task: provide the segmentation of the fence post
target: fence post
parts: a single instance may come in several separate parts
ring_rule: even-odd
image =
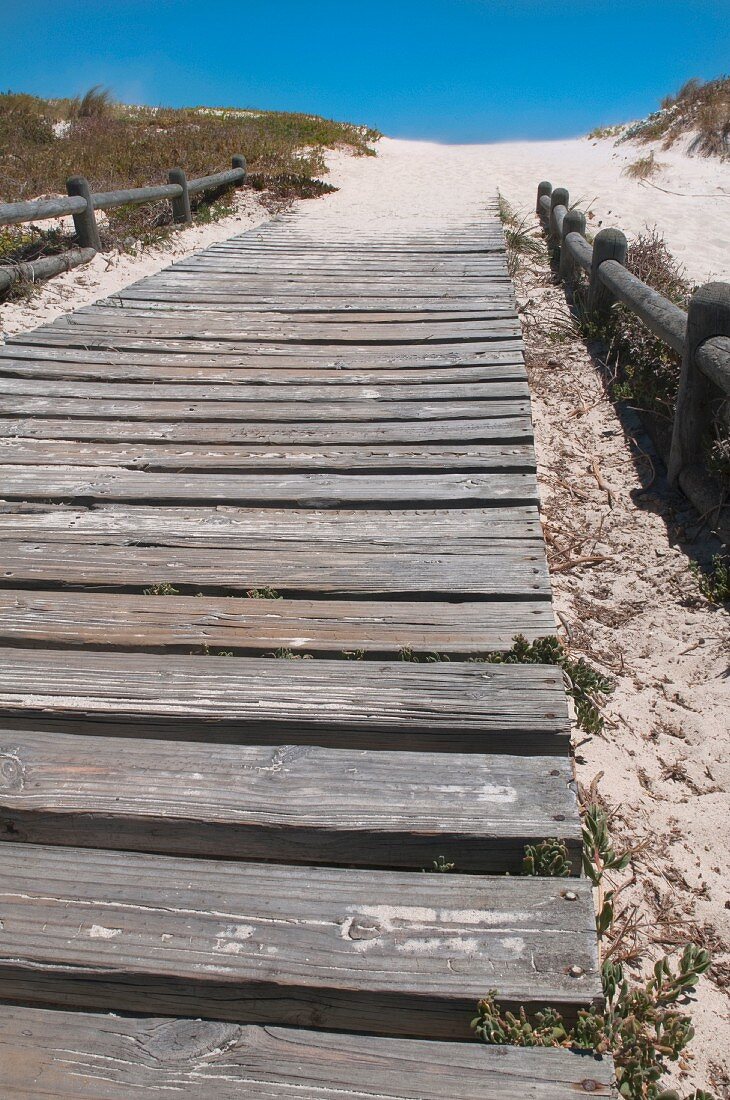
[[[536,211],[538,216],[542,217],[541,202],[541,198],[544,196],[550,196],[552,192],[552,184],[548,181],[541,181],[538,185],[537,194]]]
[[[573,231],[585,238],[586,228],[586,215],[578,209],[570,209],[563,220],[559,268],[559,277],[564,283],[572,284],[575,276],[575,265],[572,257],[568,249],[565,245],[565,237]]]
[[[192,223],[192,216],[186,174],[181,168],[172,168],[168,174],[168,182],[171,184],[176,184],[182,187],[182,195],[171,200],[173,219],[175,223]]]
[[[627,256],[628,246],[626,237],[619,229],[608,228],[600,231],[594,240],[591,273],[587,304],[587,310],[590,315],[595,318],[605,317],[610,309],[613,302],[613,296],[600,280],[599,275],[599,269],[602,262],[611,259],[625,266]]]
[[[560,237],[558,233],[554,217],[554,211],[557,206],[565,206],[567,210],[569,202],[569,191],[565,188],[560,187],[554,189],[551,194],[550,203],[550,212],[548,224],[548,239],[553,257],[556,257],[560,244]]]
[[[98,251],[102,250],[101,241],[95,215],[92,194],[87,180],[79,175],[67,179],[67,195],[72,196],[79,196],[84,198],[87,204],[85,210],[73,216],[77,239],[81,248],[90,247]]]
[[[730,337],[730,283],[712,282],[699,288],[689,302],[687,326],[668,467],[669,485],[676,486],[683,468],[701,461],[704,433],[711,417],[711,386],[696,362],[697,352],[706,340],[716,337]]]
[[[246,174],[247,166],[245,155],[234,155],[232,158],[232,168],[241,168]],[[239,185],[239,186],[243,185],[245,178],[245,174]]]

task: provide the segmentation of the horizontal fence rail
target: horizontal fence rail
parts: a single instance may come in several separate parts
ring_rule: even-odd
[[[730,519],[726,518],[726,491],[707,471],[704,450],[713,425],[718,419],[727,425],[730,402],[730,283],[710,282],[696,291],[686,312],[626,269],[628,245],[625,235],[618,229],[602,229],[591,244],[586,240],[586,219],[582,211],[570,209],[568,190],[543,181],[538,185],[536,210],[547,235],[551,253],[561,280],[572,285],[581,271],[589,278],[584,309],[595,319],[605,318],[615,302],[620,302],[634,312],[655,336],[682,357],[678,396],[672,428],[671,444],[664,455],[671,485],[680,486],[703,516],[714,512],[719,535],[727,542],[730,535]]]
[[[86,262],[103,249],[95,212],[127,206],[169,200],[172,207],[173,221],[180,223],[191,223],[192,217],[189,195],[218,191],[227,187],[240,185],[246,180],[246,159],[241,155],[234,155],[231,169],[188,181],[182,168],[171,169],[168,184],[92,193],[85,177],[71,177],[67,182],[68,196],[13,203],[0,203],[0,226],[15,225],[69,216],[73,216],[78,247],[58,256],[43,257],[35,261],[0,267],[0,293],[19,281],[43,279]]]
[[[90,261],[96,254],[96,250],[92,248],[72,249],[60,254],[42,257],[34,261],[15,264],[4,267],[0,266],[0,293],[4,292],[16,283],[21,282],[31,283],[46,279]]]

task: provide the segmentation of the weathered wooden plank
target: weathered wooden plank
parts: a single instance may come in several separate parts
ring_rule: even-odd
[[[534,474],[526,472],[498,472],[455,474],[400,474],[370,475],[326,473],[230,474],[143,472],[112,467],[8,466],[3,467],[3,494],[8,499],[67,499],[84,498],[114,500],[231,502],[238,505],[285,504],[315,507],[374,506],[391,503],[428,505],[451,501],[457,505],[487,506],[508,501],[523,504],[537,502],[537,490]]]
[[[475,254],[467,258],[435,257],[413,258],[405,255],[403,259],[358,257],[351,261],[347,257],[333,258],[318,265],[317,272],[320,279],[353,276],[357,277],[386,275],[390,277],[403,276],[413,279],[433,277],[474,278],[484,274],[501,273],[505,271],[504,255],[482,256]],[[272,252],[265,257],[225,256],[221,254],[208,256],[204,252],[176,264],[176,271],[209,271],[238,274],[276,273],[308,275],[312,267],[312,258],[303,252],[298,256],[277,256]]]
[[[0,714],[6,717],[30,715],[73,719],[78,716],[128,723],[131,736],[155,736],[155,720],[173,722],[176,739],[181,728],[195,730],[200,741],[227,725],[239,743],[258,743],[261,736],[295,743],[374,748],[404,751],[473,751],[519,754],[562,755],[567,753],[569,726],[561,669],[551,666],[441,662],[422,664],[383,661],[263,660],[259,658],[109,653],[0,649]]]
[[[176,362],[120,362],[106,354],[86,353],[80,363],[62,353],[58,359],[11,357],[9,349],[0,349],[0,375],[6,378],[56,378],[130,382],[170,382],[180,385],[201,382],[234,386],[240,383],[254,383],[277,388],[284,393],[289,385],[305,383],[388,387],[392,385],[425,384],[430,386],[503,382],[524,382],[526,374],[521,356],[511,353],[494,355],[494,363],[474,366],[460,365],[445,367],[406,367],[394,370],[344,365],[340,367],[301,365],[294,367],[277,366],[275,370],[259,366],[211,366],[186,366]]]
[[[5,342],[13,349],[20,346],[125,352],[151,352],[156,355],[188,354],[199,351],[215,356],[228,351],[238,359],[243,355],[294,356],[300,361],[306,356],[311,360],[347,357],[353,362],[365,360],[369,366],[374,362],[380,361],[391,367],[410,360],[423,365],[456,362],[479,363],[482,353],[491,354],[495,348],[502,351],[521,350],[518,326],[513,333],[501,332],[487,333],[478,338],[462,341],[423,341],[387,345],[360,343],[335,344],[324,341],[286,341],[234,338],[229,339],[191,336],[180,339],[134,333],[117,335],[58,329],[43,331],[37,329],[14,336]]]
[[[575,874],[580,873],[582,844],[569,759],[437,753],[378,752],[282,745],[272,747],[218,745],[213,755],[208,745],[167,741],[63,734],[50,725],[29,733],[0,725],[0,840],[197,856],[365,867],[428,869],[440,857],[449,859],[460,872],[520,874],[525,847],[555,834],[565,841]]]
[[[341,282],[401,278],[416,284],[421,281],[474,279],[503,275],[505,271],[504,257],[499,256],[475,257],[468,260],[445,257],[441,259],[428,258],[421,261],[406,260],[395,262],[373,258],[369,260],[359,259],[354,262],[336,259],[317,265],[317,276],[321,283],[336,280]],[[312,269],[312,257],[253,258],[216,256],[206,259],[184,261],[176,267],[176,272],[211,273],[217,276],[228,274],[240,277],[245,275],[302,279],[308,277]]]
[[[350,295],[271,295],[267,298],[244,289],[212,290],[157,286],[149,289],[128,290],[117,296],[99,300],[99,305],[124,312],[151,311],[169,314],[179,313],[187,314],[204,309],[206,313],[235,312],[239,314],[264,316],[284,321],[297,317],[325,322],[333,318],[343,321],[431,321],[435,319],[453,321],[486,318],[487,300],[514,304],[511,290],[500,284],[493,284],[494,288],[480,300],[456,295],[450,298],[408,298],[406,309],[402,303],[386,297],[370,298],[363,302],[353,302]]]
[[[218,289],[224,293],[245,294],[262,292],[308,298],[314,302],[319,297],[347,297],[354,303],[373,298],[408,303],[413,299],[447,299],[454,302],[470,298],[486,302],[492,285],[501,288],[503,293],[514,293],[514,289],[506,276],[498,271],[475,278],[454,278],[435,275],[412,280],[386,274],[376,278],[364,274],[335,281],[312,271],[305,276],[262,272],[244,275],[232,271],[220,276],[216,271],[185,272],[170,268],[151,279],[138,281],[133,287],[142,287],[151,292],[166,288],[189,290],[192,294]]]
[[[531,424],[527,415],[517,410],[523,406],[511,406],[495,403],[496,415],[477,418],[436,420],[314,421],[302,423],[270,420],[244,423],[234,421],[114,420],[114,438],[118,441],[140,442],[205,443],[220,445],[263,444],[270,447],[301,445],[315,445],[404,443],[413,445],[446,442],[457,445],[470,441],[485,443],[494,441],[517,443],[532,435]],[[0,439],[29,438],[106,442],[109,438],[108,424],[104,419],[36,417],[16,418],[0,416]]]
[[[449,876],[228,862],[15,843],[0,845],[0,900],[4,925],[0,945],[0,995],[9,1000],[74,1007],[200,1016],[238,1022],[281,1023],[434,1038],[468,1038],[475,1001],[488,990],[498,988],[505,1004],[556,1005],[571,1019],[578,1008],[602,1001],[591,888],[587,880],[544,878]]]
[[[488,334],[505,332],[512,336],[517,330],[513,302],[506,302],[485,311],[483,316],[451,319],[437,312],[420,321],[409,317],[390,317],[383,321],[377,321],[368,316],[352,320],[340,313],[327,317],[296,314],[285,318],[239,310],[234,313],[198,311],[194,314],[170,316],[159,311],[131,307],[126,309],[97,307],[62,316],[44,329],[45,331],[88,330],[96,334],[134,333],[182,337],[194,334],[195,338],[288,340],[292,342],[359,343],[391,344],[424,341],[461,341],[471,338],[481,338]]]
[[[246,304],[261,301],[265,313],[270,310],[288,312],[292,306],[305,307],[305,311],[317,311],[322,308],[368,312],[374,309],[390,312],[407,312],[412,309],[437,310],[478,310],[493,300],[513,300],[514,290],[509,282],[489,275],[470,282],[466,280],[419,280],[411,285],[406,281],[380,279],[360,282],[311,279],[257,276],[218,278],[212,273],[194,278],[188,274],[174,275],[170,273],[158,277],[154,283],[140,282],[110,301],[124,303],[138,300],[163,300],[196,301],[238,300]]]
[[[378,401],[397,402],[462,402],[472,400],[524,400],[530,396],[526,381],[489,380],[478,383],[445,382],[436,385],[420,382],[416,376],[406,384],[364,385],[339,378],[322,385],[315,382],[279,384],[244,382],[221,384],[209,383],[205,385],[125,382],[89,382],[81,380],[57,380],[26,378],[11,378],[0,376],[0,397],[6,397],[29,396],[136,401],[164,401],[205,402],[214,410],[221,404],[242,401],[257,403],[281,401],[295,403]]]
[[[575,1094],[614,1098],[612,1061],[555,1049],[523,1049],[388,1038],[173,1018],[129,1017],[0,1005],[0,1090],[16,1100],[149,1100],[150,1093],[160,1100],[239,1100],[287,1100],[294,1093],[302,1100],[374,1100],[543,1100],[562,1100]]]
[[[162,400],[150,399],[145,401],[118,399],[22,396],[4,396],[1,409],[6,416],[37,416],[46,417],[161,420],[169,418],[178,421],[300,421],[442,420],[502,416],[529,416],[528,398],[519,399],[476,397],[472,399],[433,401],[391,401],[379,398],[335,401],[249,401],[232,397],[228,401]]]
[[[535,468],[534,452],[529,443],[506,445],[470,445],[323,447],[233,447],[208,445],[112,444],[88,442],[24,439],[0,439],[0,464],[83,466],[108,466],[154,470],[257,471],[264,473],[276,470],[319,471],[396,471],[432,469],[439,472],[502,470],[529,471]]]
[[[315,556],[311,543],[303,541],[278,547],[275,540],[252,548],[233,549],[229,544],[206,546],[176,546],[176,536],[157,535],[149,547],[140,535],[108,545],[85,541],[34,538],[2,541],[2,580],[5,585],[62,585],[86,588],[115,586],[141,589],[167,583],[194,592],[202,589],[237,593],[268,586],[290,596],[320,594],[448,598],[548,600],[550,592],[542,548],[537,542],[527,546],[513,540],[507,546],[489,544],[472,552],[441,551],[439,547],[383,544],[378,547],[319,548]]]
[[[323,370],[412,370],[427,367],[449,368],[462,365],[487,365],[507,361],[511,363],[522,359],[522,346],[519,340],[502,340],[497,342],[451,346],[447,348],[419,345],[414,348],[412,354],[403,354],[401,349],[369,347],[362,353],[354,354],[352,348],[339,349],[333,355],[331,347],[326,355],[315,346],[302,346],[295,350],[260,346],[254,351],[245,346],[220,345],[208,353],[189,344],[161,353],[153,347],[143,346],[131,351],[111,346],[106,342],[89,340],[76,347],[36,344],[8,343],[0,354],[37,361],[62,361],[127,364],[141,364],[189,367],[256,367],[270,370],[311,368]]]
[[[169,648],[190,652],[192,647],[267,653],[284,649],[310,653],[396,655],[404,649],[423,654],[470,654],[509,649],[517,632],[532,639],[554,633],[555,625],[549,602],[544,599],[470,603],[317,600],[297,600],[223,597],[143,596],[119,594],[45,592],[0,589],[0,637],[3,643],[102,648],[149,649]]]
[[[296,544],[289,549],[315,545],[319,555],[328,543],[333,551],[395,555],[416,553],[450,557],[474,551],[514,547],[514,540],[524,541],[524,549],[544,560],[540,520],[535,506],[504,505],[483,509],[375,510],[257,509],[226,507],[164,508],[113,504],[84,508],[64,504],[0,502],[0,538],[134,545],[187,546],[266,550],[272,552],[284,549],[282,543]]]
[[[446,235],[422,241],[417,238],[401,239],[397,236],[386,241],[359,244],[348,241],[319,241],[309,236],[300,240],[289,230],[277,236],[269,234],[263,241],[253,234],[250,238],[235,237],[215,243],[206,250],[207,255],[260,253],[264,255],[279,254],[305,254],[318,256],[341,255],[348,257],[397,256],[404,254],[408,256],[470,254],[474,252],[505,251],[504,238],[496,228],[464,237]]]
[[[390,349],[419,351],[421,344],[438,347],[477,347],[484,343],[519,338],[519,322],[511,317],[482,323],[435,326],[364,325],[347,327],[333,324],[324,326],[285,325],[247,329],[246,325],[228,326],[218,322],[207,326],[200,321],[198,326],[177,323],[174,319],[158,321],[154,318],[136,324],[125,322],[122,316],[118,322],[83,324],[81,318],[72,324],[56,324],[13,337],[12,343],[84,347],[102,342],[122,349],[152,344],[161,350],[173,350],[193,346],[215,348],[233,344],[237,347],[290,349],[296,347],[319,349],[320,354],[331,354],[333,347],[363,353],[373,346]]]

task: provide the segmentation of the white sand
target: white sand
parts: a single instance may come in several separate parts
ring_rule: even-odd
[[[727,842],[724,838],[728,813],[726,652],[727,616],[701,599],[685,555],[671,545],[659,503],[640,509],[632,494],[640,485],[619,421],[580,342],[546,351],[553,365],[534,368],[537,449],[558,610],[570,632],[573,648],[615,675],[619,686],[607,704],[606,736],[587,740],[576,730],[581,780],[587,784],[598,771],[606,772],[599,789],[617,810],[617,828],[628,841],[648,838],[649,848],[635,863],[636,882],[624,892],[625,903],[637,907],[639,950],[667,950],[698,934],[714,948],[715,971],[701,983],[696,1011],[696,1062],[682,1062],[683,1088],[714,1085],[718,1096],[730,1085],[727,1027],[720,1024],[728,978]],[[646,153],[646,148],[585,140],[462,146],[382,139],[377,158],[353,158],[338,152],[331,155],[332,179],[342,190],[326,199],[296,203],[302,215],[291,231],[319,236],[387,238],[389,233],[463,224],[479,218],[498,188],[515,207],[533,211],[538,180],[546,178],[586,201],[594,214],[590,228],[616,224],[631,236],[656,225],[693,280],[730,279],[730,165],[685,155],[680,149],[655,155],[666,166],[654,181],[664,192],[621,176],[625,164]],[[0,306],[0,318],[8,333],[25,330],[147,275],[194,250],[260,223],[267,216],[253,196],[243,193],[236,218],[177,234],[173,247],[133,257],[98,257],[91,265],[50,281],[30,302]],[[541,271],[521,291],[535,300],[543,330],[550,312],[565,310],[562,296]],[[582,540],[610,559],[594,567],[565,570],[559,548]],[[592,457],[616,494],[613,508],[591,474]],[[527,333],[528,346],[540,353],[540,338]]]
[[[325,232],[366,231],[378,228],[458,223],[480,215],[486,196],[500,190],[517,209],[534,210],[538,182],[543,179],[568,188],[572,201],[593,212],[589,230],[615,225],[631,236],[655,226],[665,235],[670,250],[685,267],[690,278],[700,283],[713,279],[730,280],[730,163],[685,155],[686,142],[667,153],[655,147],[582,139],[548,142],[453,146],[385,139],[378,144],[378,159],[337,156],[332,165],[332,180],[343,188],[307,216]],[[622,175],[622,168],[653,149],[662,169],[650,183],[638,182]]]

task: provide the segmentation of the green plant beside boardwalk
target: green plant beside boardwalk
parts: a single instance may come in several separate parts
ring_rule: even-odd
[[[568,1025],[559,1011],[549,1006],[530,1019],[522,1006],[515,1012],[501,1009],[497,990],[491,990],[480,1002],[472,1026],[478,1038],[490,1045],[511,1045],[521,1047],[561,1047],[598,1054],[613,1054],[620,1095],[628,1100],[681,1100],[675,1091],[662,1089],[660,1083],[668,1062],[676,1062],[694,1035],[690,1017],[681,1010],[687,1004],[701,975],[711,966],[708,952],[688,943],[676,965],[666,956],[656,961],[651,976],[640,985],[630,985],[621,962],[606,957],[601,970],[605,999],[604,1007],[578,1011],[575,1025]],[[624,870],[630,861],[630,852],[617,853],[612,846],[605,811],[594,805],[585,813],[583,831],[584,871],[598,893],[597,931],[600,945],[611,932],[613,924],[613,891],[604,889],[605,872]],[[527,847],[522,873],[562,877],[568,872],[567,848],[553,838]],[[685,1100],[714,1100],[709,1092],[695,1090]]]

